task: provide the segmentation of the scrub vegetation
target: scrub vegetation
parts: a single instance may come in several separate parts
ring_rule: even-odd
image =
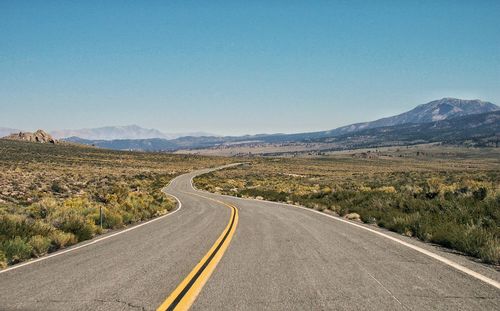
[[[190,170],[226,164],[229,160],[222,158],[216,158],[149,153],[114,151],[71,145],[56,145],[0,140],[0,268],[54,251],[91,238],[98,234],[168,213],[175,207],[175,202],[160,191],[173,177]],[[103,213],[103,221],[101,229],[99,212],[101,208]]]
[[[478,258],[486,263],[500,264],[500,152],[499,148],[485,149],[470,149],[433,146],[426,148],[409,147],[398,149],[394,148],[382,151],[377,150],[321,157],[260,159],[250,164],[207,174],[194,179],[198,188],[225,194],[296,204],[352,219],[358,218],[365,223],[377,225],[402,234],[444,246]]]

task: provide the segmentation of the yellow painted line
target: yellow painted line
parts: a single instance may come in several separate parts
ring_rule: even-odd
[[[182,282],[178,286],[157,309],[157,311],[172,310],[188,310],[195,300],[205,284],[208,280],[228,247],[236,229],[238,222],[238,211],[236,207],[221,201],[192,193],[188,194],[195,195],[221,204],[231,209],[231,215],[229,223],[210,249],[207,253]]]

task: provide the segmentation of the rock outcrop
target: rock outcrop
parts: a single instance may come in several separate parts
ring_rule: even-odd
[[[47,143],[56,144],[58,141],[54,139],[51,135],[42,130],[37,130],[37,131],[33,133],[29,132],[21,132],[9,135],[3,138],[5,139],[16,140],[32,142],[43,143]]]
[[[344,217],[349,220],[357,221],[361,221],[360,215],[357,213],[348,213],[350,214],[346,214]]]

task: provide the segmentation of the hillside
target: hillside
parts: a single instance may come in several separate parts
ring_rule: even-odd
[[[211,136],[203,136],[199,137],[191,136],[187,136],[169,140],[156,138],[152,139],[130,139],[108,140],[88,140],[77,137],[68,137],[65,141],[89,145],[104,148],[119,150],[153,151],[172,151],[185,148],[206,148],[223,144],[258,140],[266,138],[263,136],[245,136],[235,137],[227,136],[223,137]]]
[[[480,100],[467,100],[452,98],[445,98],[424,104],[418,106],[410,111],[394,116],[380,119],[370,122],[358,123],[342,127],[326,132],[328,135],[335,136],[367,129],[413,123],[425,123],[449,119],[464,116],[495,111],[499,110],[499,107],[489,102],[485,102]]]
[[[498,141],[500,137],[500,111],[485,113],[454,118],[446,120],[416,124],[404,124],[364,130],[331,138],[325,138],[313,140],[315,142],[335,142],[343,145],[348,149],[382,145],[394,145],[423,143],[440,142],[448,144],[469,144],[477,146],[498,146]]]
[[[306,133],[264,135],[256,138],[264,142],[273,143],[292,142],[334,137],[369,129],[406,124],[418,124],[451,119],[471,115],[499,111],[500,107],[492,103],[479,100],[467,100],[452,98],[445,98],[424,104],[418,106],[411,110],[398,115],[380,119],[373,121],[348,125],[331,130]]]

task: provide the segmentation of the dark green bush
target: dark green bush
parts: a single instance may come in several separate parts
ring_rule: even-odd
[[[486,198],[487,194],[487,189],[483,187],[482,187],[477,190],[473,192],[473,195],[476,200],[484,200]]]
[[[30,258],[32,251],[32,246],[20,237],[16,236],[14,239],[3,241],[1,245],[1,249],[5,254],[9,263],[16,263]]]
[[[122,215],[121,215],[114,209],[103,209],[103,227],[111,229],[124,227],[123,226],[124,224]],[[98,216],[96,220],[96,225],[99,224],[100,220]]]
[[[75,235],[78,241],[82,241],[90,239],[93,237],[96,231],[96,226],[92,223],[91,223],[82,216],[74,213],[69,213],[64,217],[56,227],[62,231],[71,233]]]
[[[53,181],[51,186],[51,190],[55,193],[62,193],[66,191],[59,181]]]
[[[37,220],[34,220],[23,215],[0,215],[0,241],[3,239],[10,239],[14,237],[18,236],[22,238],[27,239],[32,236],[37,235],[47,235],[51,230],[50,224],[49,225]]]

